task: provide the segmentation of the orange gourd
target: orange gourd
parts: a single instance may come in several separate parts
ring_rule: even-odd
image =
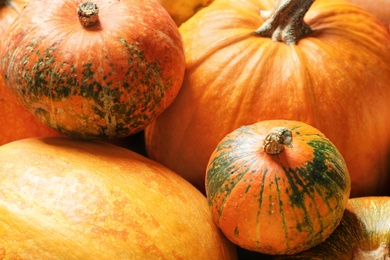
[[[73,137],[85,139],[103,139],[124,137],[139,132],[173,102],[182,83],[185,63],[182,39],[175,23],[163,7],[155,0],[127,0],[123,1],[97,0],[93,2],[83,2],[79,0],[32,0],[15,20],[0,50],[0,71],[7,84],[23,105],[42,122],[62,133]]]
[[[36,138],[20,140],[0,146],[0,258],[11,259],[151,259],[237,259],[235,246],[226,239],[212,221],[206,198],[199,191],[177,174],[159,164],[126,149],[106,143],[80,141],[65,137],[58,138]]]
[[[346,161],[352,181],[351,196],[382,194],[387,190],[386,180],[389,174],[390,134],[390,36],[385,27],[365,11],[346,1],[338,0],[317,0],[310,6],[313,1],[231,0],[217,0],[193,16],[179,28],[184,40],[186,59],[186,72],[183,86],[174,104],[146,129],[145,135],[147,151],[150,157],[177,172],[203,191],[206,166],[212,152],[223,137],[238,127],[265,120],[276,119],[296,120],[312,125],[326,135],[338,148]]]
[[[301,122],[281,120],[268,120],[241,127],[230,133],[222,139],[210,157],[206,172],[206,193],[214,221],[231,241],[245,249],[271,255],[295,254],[311,248],[325,241],[334,231],[342,218],[350,193],[350,177],[344,159],[338,150],[319,130]]]

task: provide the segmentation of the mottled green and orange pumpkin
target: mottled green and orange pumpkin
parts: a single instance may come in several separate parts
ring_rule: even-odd
[[[271,120],[240,127],[223,138],[210,157],[206,173],[206,192],[210,208],[215,222],[229,239],[242,248],[266,254],[278,255],[285,254],[295,254],[315,246],[324,241],[335,230],[341,219],[350,194],[351,183],[349,173],[343,157],[333,143],[328,139],[317,129],[301,122],[278,120]]]
[[[10,89],[18,98],[39,120],[62,133],[75,137],[89,139],[100,138],[123,137],[140,131],[173,102],[182,84],[185,62],[182,39],[175,23],[163,7],[155,0],[142,1],[138,0],[97,0],[93,2],[84,3],[80,0],[32,0],[22,11],[11,27],[7,36],[4,40],[0,51],[1,61],[1,72]]]

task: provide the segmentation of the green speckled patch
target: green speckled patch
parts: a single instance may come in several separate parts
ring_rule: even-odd
[[[79,97],[85,99],[84,105],[76,103],[75,111],[92,111],[107,123],[96,124],[92,122],[79,129],[69,129],[65,122],[56,122],[50,126],[65,134],[81,138],[101,138],[126,136],[140,131],[165,108],[166,91],[173,87],[172,78],[164,79],[162,74],[164,69],[158,60],[148,60],[143,51],[139,49],[137,44],[130,43],[122,38],[117,39],[122,45],[127,64],[121,68],[119,64],[109,64],[111,70],[103,69],[98,62],[104,63],[107,68],[109,58],[105,56],[104,61],[94,60],[84,60],[76,65],[69,61],[64,60],[61,56],[61,42],[56,42],[42,52],[44,38],[34,38],[27,44],[17,48],[17,52],[25,52],[27,55],[19,55],[19,61],[15,59],[15,66],[9,70],[18,70],[16,80],[18,85],[23,86],[16,90],[23,103],[28,107],[35,104],[32,112],[37,112],[44,122],[49,123],[56,120],[55,109],[51,106],[57,102],[63,102],[71,97]],[[83,121],[87,121],[85,115],[79,114]],[[91,106],[91,109],[83,109],[83,106]],[[69,108],[75,105],[69,101]],[[73,119],[77,121],[77,116]],[[90,131],[90,127],[95,128]]]

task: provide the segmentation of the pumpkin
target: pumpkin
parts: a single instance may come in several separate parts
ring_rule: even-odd
[[[8,88],[2,76],[0,74],[0,114],[1,112],[0,121],[0,145],[16,140],[30,137],[45,136],[52,136],[59,135],[57,132],[40,122],[21,104]],[[23,8],[28,2],[27,0],[0,0],[0,35],[5,36],[11,24]]]
[[[236,247],[226,239],[213,222],[206,198],[195,188],[181,177],[168,169],[138,154],[117,146],[101,142],[87,142],[65,137],[53,137],[49,138],[30,138],[9,143],[0,147],[0,257],[7,259],[54,259],[59,257],[65,259],[193,259],[236,259]]]
[[[139,132],[167,107],[171,104],[180,88],[183,79],[185,63],[182,39],[175,23],[163,7],[156,1],[131,0],[121,1],[97,0],[93,2],[82,2],[78,0],[67,0],[51,1],[32,0],[14,21],[0,51],[2,74],[9,87],[22,103],[42,122],[66,135],[83,139],[103,139],[123,137]]]
[[[168,12],[177,25],[179,26],[188,19],[201,9],[209,5],[213,0],[158,0],[158,1]]]
[[[390,256],[390,197],[386,196],[366,196],[368,197],[351,198],[347,203],[345,212],[340,224],[328,239],[323,243],[306,251],[296,255],[276,258],[277,259],[337,259],[341,260],[358,259],[388,259]]]
[[[351,2],[355,4],[361,8],[372,14],[380,20],[388,29],[390,32],[390,1],[388,0],[373,0],[369,1],[365,0],[348,0]]]
[[[371,15],[352,4],[341,0],[317,0],[310,6],[313,1],[229,0],[216,0],[193,16],[179,27],[184,42],[186,58],[186,71],[183,84],[174,104],[161,114],[145,131],[145,139],[148,156],[177,172],[204,192],[205,171],[209,157],[221,139],[236,128],[265,120],[280,119],[301,121],[319,129],[336,145],[346,161],[352,181],[351,196],[383,194],[389,186],[384,185],[389,175],[390,133],[390,87],[390,36],[386,29]],[[286,40],[282,35],[290,35]],[[263,10],[273,10],[268,13]]]
[[[206,193],[214,221],[226,236],[230,240],[242,248],[266,254],[293,254],[301,252],[321,243],[334,231],[341,219],[350,194],[350,177],[344,159],[336,147],[318,130],[302,122],[278,120],[269,120],[241,127],[235,130],[222,139],[210,157],[206,173]]]

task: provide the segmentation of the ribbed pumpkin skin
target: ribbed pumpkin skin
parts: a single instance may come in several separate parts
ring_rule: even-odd
[[[351,2],[355,4],[364,10],[365,10],[373,15],[379,19],[386,27],[390,32],[390,14],[389,16],[390,10],[390,0],[373,0],[369,1],[365,0],[348,0]]]
[[[99,23],[87,29],[80,24],[77,11],[80,0],[32,0],[13,24],[0,52],[2,73],[8,85],[24,105],[41,121],[62,133],[75,137],[89,139],[100,138],[123,137],[140,131],[173,102],[180,88],[183,79],[185,63],[182,39],[175,23],[163,7],[155,0],[146,1],[134,0],[119,1],[99,0],[93,1],[99,7]]]
[[[328,239],[323,243],[309,250],[293,256],[283,257],[279,257],[275,259],[335,259],[342,260],[359,259],[363,260],[386,259],[390,259],[390,197],[386,196],[382,196],[370,197],[351,198],[347,203],[345,212],[340,224]]]
[[[292,254],[300,252],[318,244],[327,238],[334,230],[340,221],[350,194],[350,179],[346,165],[343,158],[334,145],[321,133],[316,129],[303,123],[292,121],[271,120],[257,123],[239,128],[226,136],[219,144],[211,156],[206,173],[206,193],[214,220],[228,238],[242,248],[267,254]],[[270,155],[264,152],[263,145],[266,136],[273,127],[285,127],[291,130],[293,134],[292,148],[286,148],[278,155]]]
[[[274,42],[269,38],[256,36],[252,33],[265,21],[259,15],[259,9],[271,10],[274,0],[217,0],[197,13],[180,27],[184,42],[186,55],[186,72],[183,86],[173,105],[146,129],[146,145],[149,156],[179,173],[200,189],[204,191],[204,174],[209,157],[221,139],[236,128],[264,120],[281,119],[302,121],[320,130],[337,146],[346,161],[352,180],[351,196],[382,194],[389,188],[384,184],[389,172],[390,118],[390,34],[376,19],[349,3],[339,0],[316,0],[305,16],[305,20],[315,32],[291,46],[278,42]]]
[[[183,259],[216,259],[221,260],[237,258],[235,246],[227,240],[213,222],[206,199],[199,191],[178,175],[157,163],[123,148],[103,143],[78,141],[70,138],[33,138],[11,142],[0,147],[0,259],[11,259]]]

